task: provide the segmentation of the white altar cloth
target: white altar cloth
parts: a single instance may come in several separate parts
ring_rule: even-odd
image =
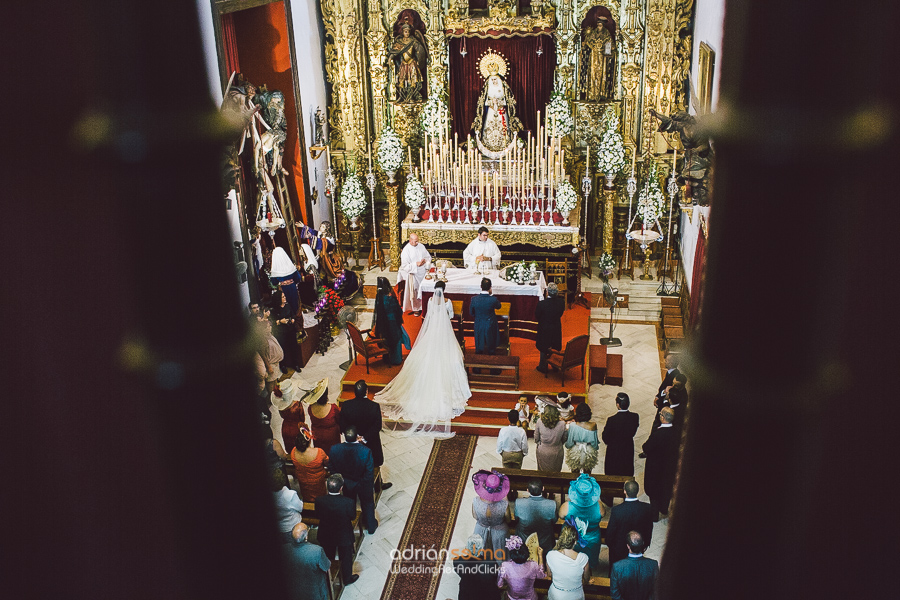
[[[547,288],[546,280],[542,271],[538,271],[539,277],[536,285],[520,284],[499,278],[499,270],[492,270],[488,276],[492,283],[492,293],[496,296],[521,295],[523,296],[532,295],[542,299]],[[485,275],[478,274],[471,270],[459,268],[447,269],[446,275],[447,279],[445,294],[457,294],[476,295],[481,292],[481,280]],[[433,293],[436,279],[426,279],[422,281],[421,289],[422,293]],[[432,277],[436,274],[432,273]]]

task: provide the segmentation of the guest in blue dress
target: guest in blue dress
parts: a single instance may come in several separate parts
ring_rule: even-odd
[[[389,354],[389,362],[393,365],[398,365],[402,363],[402,346],[410,347],[410,339],[403,328],[402,311],[398,300],[388,280],[380,276],[377,280],[377,289],[374,312],[374,335],[383,339]]]
[[[298,286],[302,281],[296,267],[284,249],[280,247],[276,247],[273,251],[272,256],[272,264],[270,272],[270,279],[272,283],[279,286],[292,310],[294,316],[299,312],[300,304]]]
[[[570,483],[568,495],[568,508],[565,515],[566,522],[577,528],[579,535],[574,549],[588,556],[590,567],[595,570],[599,567],[599,556],[601,547],[600,524],[604,514],[603,508],[599,501],[601,493],[601,489],[597,481],[590,475],[582,473],[578,478]]]

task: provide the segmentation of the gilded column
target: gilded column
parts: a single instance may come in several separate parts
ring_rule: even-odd
[[[604,200],[603,223],[603,251],[612,255],[613,235],[613,214],[616,195],[615,188],[607,188],[604,182],[603,196]]]
[[[621,120],[624,130],[623,136],[625,140],[636,140],[640,142],[641,127],[640,92],[641,72],[644,61],[643,53],[644,45],[644,30],[643,23],[644,17],[642,3],[635,0],[626,0],[624,15],[618,35],[618,45],[620,53],[621,85],[619,92],[623,100]]]
[[[558,26],[554,33],[557,55],[557,65],[555,71],[555,89],[563,91],[569,97],[576,98],[574,82],[575,60],[577,46],[575,42],[575,36],[578,29],[575,22],[576,18],[573,12],[572,0],[558,0],[556,12],[558,20]]]
[[[390,246],[389,256],[390,264],[389,271],[398,271],[400,262],[400,234],[398,193],[399,187],[399,179],[397,183],[390,185],[385,185],[389,211],[389,224]]]

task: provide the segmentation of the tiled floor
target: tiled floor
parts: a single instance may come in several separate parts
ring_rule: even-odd
[[[384,491],[376,510],[379,526],[375,534],[366,536],[354,566],[354,570],[361,578],[343,592],[342,600],[368,599],[379,595],[387,577],[391,551],[397,547],[432,446],[432,439],[411,437],[385,432],[382,436],[385,456],[384,479],[395,484],[388,490]],[[635,440],[637,453],[648,435],[655,412],[652,402],[660,381],[660,361],[654,325],[619,323],[614,335],[621,339],[623,346],[609,351],[624,354],[624,387],[593,385],[590,389],[588,400],[600,430],[608,417],[615,412],[614,397],[620,390],[628,393],[632,402],[631,410],[640,414],[640,425]],[[310,386],[324,376],[329,377],[329,398],[337,398],[344,372],[339,366],[349,357],[346,337],[340,335],[325,356],[316,355],[295,379],[303,381],[301,387]],[[471,508],[474,491],[470,485],[464,494],[450,548],[464,548],[465,540],[475,528]],[[496,438],[481,437],[478,442],[472,466],[473,471],[500,466],[496,449]],[[663,520],[655,525],[652,544],[647,553],[648,557],[660,559],[664,545],[667,523]],[[437,595],[438,600],[458,597],[458,576],[444,573]],[[608,324],[601,320],[591,320],[591,344],[608,335]],[[636,479],[643,487],[643,460],[635,457]],[[536,469],[533,441],[523,468]],[[280,419],[276,412],[272,421],[273,431],[280,432]],[[364,326],[371,318],[371,313],[360,312]],[[606,560],[606,548],[601,552],[601,562]],[[374,270],[365,279],[374,282]],[[601,443],[601,466],[605,448]],[[605,576],[605,564],[601,564],[601,574]],[[396,274],[389,272],[392,282]],[[642,490],[641,499],[647,500]]]

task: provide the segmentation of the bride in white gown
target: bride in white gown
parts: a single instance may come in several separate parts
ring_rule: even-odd
[[[442,291],[439,287],[429,302],[427,314],[413,346],[399,374],[380,392],[373,397],[379,403],[386,418],[397,423],[397,428],[406,430],[411,434],[424,434],[436,436],[451,436],[450,421],[464,412],[467,401],[471,396],[463,361],[463,355],[451,325],[448,309]]]

